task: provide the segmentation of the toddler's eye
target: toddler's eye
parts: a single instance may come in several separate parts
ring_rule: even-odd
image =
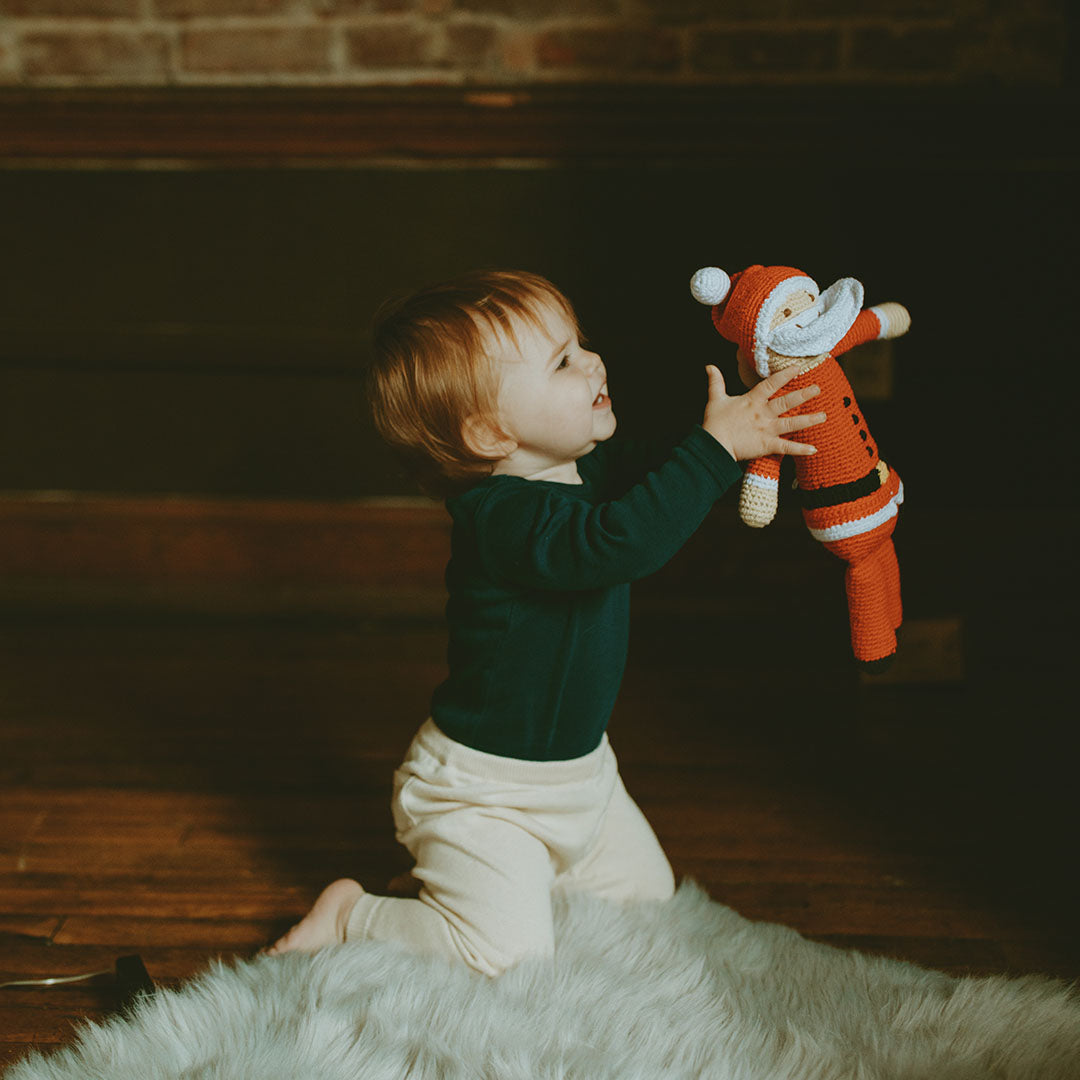
[[[557,370],[561,370],[569,366],[569,355],[564,355],[561,359],[557,367]]]

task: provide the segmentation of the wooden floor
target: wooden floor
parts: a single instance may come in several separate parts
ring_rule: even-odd
[[[393,840],[388,808],[391,774],[443,670],[444,638],[438,621],[423,616],[254,618],[146,613],[53,613],[0,621],[0,981],[111,969],[117,957],[138,952],[155,982],[168,986],[201,970],[216,956],[248,955],[301,915],[323,883],[350,874],[375,889],[409,866]],[[966,656],[966,676],[912,683],[859,681],[834,639],[791,619],[778,655],[762,646],[770,620],[666,610],[655,592],[635,624],[630,671],[610,731],[628,786],[650,817],[676,868],[749,918],[780,921],[818,940],[889,954],[952,972],[1080,974],[1080,946],[1076,934],[1076,818],[1064,748],[1019,745],[1001,718],[1023,710],[1030,670],[1004,678],[993,655]],[[0,1067],[17,1059],[30,1047],[63,1043],[78,1020],[109,1015],[117,1000],[101,979],[90,986],[0,989]],[[979,648],[978,626],[967,628],[969,649]]]

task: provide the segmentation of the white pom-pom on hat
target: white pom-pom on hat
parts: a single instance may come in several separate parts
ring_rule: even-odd
[[[727,296],[730,290],[731,284],[728,274],[723,270],[717,267],[704,267],[695,272],[691,279],[690,286],[692,295],[698,302],[711,306],[721,303]]]

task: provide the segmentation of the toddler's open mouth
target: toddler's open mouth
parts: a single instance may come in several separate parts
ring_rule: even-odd
[[[603,408],[610,405],[610,398],[607,393],[607,386],[604,384],[593,403],[593,408]]]

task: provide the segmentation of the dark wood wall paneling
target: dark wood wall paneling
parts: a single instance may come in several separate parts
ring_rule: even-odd
[[[0,465],[10,566],[24,566],[27,549],[41,553],[40,574],[55,582],[74,522],[95,523],[71,550],[96,551],[110,527],[136,581],[147,576],[145,535],[158,536],[161,573],[174,576],[173,555],[188,542],[176,516],[146,509],[164,494],[185,497],[193,521],[206,521],[205,496],[226,500],[218,520],[244,521],[206,559],[206,571],[251,544],[250,499],[267,508],[264,529],[286,520],[273,505],[331,504],[410,491],[365,422],[360,389],[364,328],[382,295],[478,263],[529,262],[568,289],[609,362],[625,432],[690,422],[699,406],[701,362],[730,359],[702,311],[687,302],[683,273],[704,262],[794,262],[825,282],[850,272],[867,282],[869,301],[900,298],[915,312],[914,332],[897,346],[895,398],[868,406],[878,440],[901,468],[911,496],[908,519],[932,506],[970,511],[986,529],[998,503],[1049,508],[1056,522],[1074,506],[1071,487],[1032,463],[1058,460],[1067,428],[1038,407],[1050,376],[1037,355],[1061,336],[1076,283],[1075,140],[1067,138],[1075,103],[1068,93],[939,90],[660,88],[638,86],[523,89],[0,91],[0,185],[31,214],[10,213],[0,302],[0,381],[4,386]],[[1068,400],[1077,376],[1069,367],[1052,374],[1054,400]],[[307,581],[314,540],[291,549],[297,576]],[[384,545],[388,520],[372,524],[372,551]],[[965,541],[953,532],[947,555],[962,559]],[[341,224],[327,208],[352,207],[353,220]],[[88,568],[73,554],[72,573],[109,573]],[[335,528],[357,525],[346,508]]]

